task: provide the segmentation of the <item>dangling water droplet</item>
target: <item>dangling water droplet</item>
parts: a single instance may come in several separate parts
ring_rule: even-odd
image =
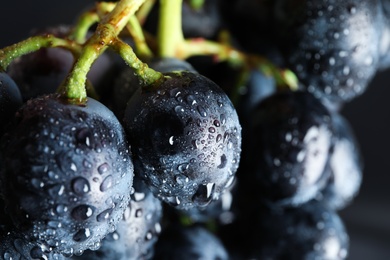
[[[208,183],[207,185],[203,184],[199,186],[195,194],[193,195],[192,200],[196,205],[201,206],[206,206],[211,202],[212,198],[212,196],[211,196],[215,187],[215,183]]]

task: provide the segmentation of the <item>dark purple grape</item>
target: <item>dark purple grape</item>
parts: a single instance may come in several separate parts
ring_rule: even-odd
[[[363,93],[376,73],[379,64],[382,36],[385,24],[382,6],[379,0],[366,1],[356,0],[341,1],[329,0],[292,1],[278,0],[276,6],[276,27],[275,32],[280,36],[277,42],[284,54],[288,64],[298,77],[307,90],[320,98],[326,98],[333,102],[344,102],[349,101]]]
[[[330,177],[327,184],[318,196],[318,199],[329,206],[333,209],[338,210],[342,209],[349,205],[359,192],[362,181],[363,167],[363,161],[359,146],[352,129],[347,120],[342,116],[338,114],[333,114],[332,118],[334,129],[334,136],[335,142],[333,150],[330,156],[326,171],[330,171]]]
[[[154,252],[154,246],[161,231],[160,221],[162,216],[162,208],[161,201],[155,198],[143,181],[136,178],[134,180],[134,192],[131,196],[131,201],[126,209],[122,220],[118,224],[118,228],[112,233],[108,234],[102,242],[102,246],[96,251],[87,251],[80,257],[74,257],[74,259],[113,259],[117,260],[140,259],[152,259]]]
[[[348,255],[349,243],[349,237],[347,233],[343,222],[339,215],[329,209],[321,203],[314,203],[310,202],[305,204],[300,207],[290,208],[269,208],[257,209],[257,211],[246,213],[232,225],[228,229],[221,232],[221,236],[228,250],[231,255],[231,259],[269,259],[293,260],[304,259],[346,259]]]
[[[186,72],[166,73],[166,79],[158,88],[147,90],[139,89],[128,102],[124,117],[125,127],[129,141],[132,145],[135,163],[135,173],[144,179],[156,196],[171,205],[181,209],[197,206],[204,206],[216,199],[232,184],[239,163],[241,146],[241,129],[236,112],[228,97],[215,83],[197,73]]]
[[[18,87],[12,79],[5,73],[0,71],[0,138],[4,132],[6,126],[13,118],[15,113],[19,108],[22,104],[22,98]]]
[[[332,139],[333,133],[331,115],[321,102],[308,92],[296,91],[290,92],[278,92],[263,100],[253,111],[251,118],[252,124],[249,131],[247,148],[243,152],[244,165],[248,163],[240,176],[249,187],[253,187],[253,192],[260,198],[266,201],[283,205],[299,205],[310,200],[324,187],[329,175],[323,172],[332,147]]]
[[[0,190],[6,203],[7,211],[19,232],[30,232],[36,241],[64,255],[80,254],[83,250],[97,248],[104,237],[110,232],[114,231],[130,199],[133,176],[133,165],[122,127],[112,112],[99,102],[89,98],[85,106],[70,105],[55,94],[29,100],[17,113],[16,119],[1,140],[0,162],[2,166],[0,174],[1,186]]]
[[[179,260],[183,259],[194,260],[202,259],[215,260],[225,260],[229,259],[228,253],[218,237],[203,227],[199,226],[182,227],[177,225],[173,225],[163,230],[163,231],[156,245],[154,260]]]

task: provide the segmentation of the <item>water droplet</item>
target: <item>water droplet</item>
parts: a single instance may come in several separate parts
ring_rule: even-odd
[[[74,241],[78,242],[82,242],[88,239],[91,235],[90,229],[86,228],[87,229],[81,229],[76,233],[74,234],[73,239]]]
[[[172,145],[174,144],[174,136],[171,136],[169,139],[169,144]]]
[[[281,161],[277,158],[274,158],[273,162],[275,166],[280,166],[281,165]]]
[[[346,76],[349,75],[350,71],[350,70],[349,66],[344,66],[343,70],[343,74]]]
[[[185,111],[185,109],[181,106],[176,106],[175,108],[175,112],[178,114],[184,113]]]
[[[98,173],[102,175],[107,172],[108,172],[109,168],[109,165],[106,163],[104,163],[100,165],[97,170],[98,170]]]
[[[32,178],[34,179],[31,179],[31,183],[33,186],[34,187],[38,189],[44,187],[44,182],[43,182],[40,180],[36,178]]]
[[[211,196],[213,192],[215,187],[215,183],[207,183],[209,184],[205,184],[199,185],[199,186],[195,194],[193,195],[192,200],[193,202],[199,206],[206,206],[211,202],[212,198],[212,196]]]
[[[86,178],[79,177],[72,180],[72,188],[73,192],[77,194],[78,195],[84,195],[84,194],[89,192],[90,190],[90,186],[88,180],[84,179]]]
[[[110,175],[106,177],[103,181],[100,186],[100,190],[103,192],[107,191],[109,189],[113,186],[113,179],[112,175]]]
[[[221,161],[217,168],[221,169],[225,167],[227,163],[227,158],[225,154],[223,154],[220,159],[221,159]]]
[[[78,142],[84,144],[88,146],[90,146],[90,138],[92,135],[89,129],[87,128],[83,128],[79,130],[76,135],[76,138]]]
[[[135,201],[137,202],[141,201],[145,199],[146,195],[145,193],[135,192],[133,195]]]
[[[91,217],[93,214],[94,213],[92,207],[87,205],[78,205],[80,206],[76,206],[72,211],[71,214],[74,219],[78,221],[83,221]]]
[[[188,95],[186,98],[187,103],[191,105],[194,105],[198,102],[194,99],[196,98],[192,95]]]
[[[113,209],[107,209],[105,210],[99,214],[98,214],[96,218],[98,222],[102,222],[107,221],[110,217]]]
[[[226,122],[226,118],[225,114],[221,114],[220,117],[220,121],[221,125],[224,125]]]
[[[203,106],[198,106],[197,109],[199,113],[202,117],[207,117],[207,112]]]
[[[352,5],[348,7],[348,10],[350,14],[354,14],[358,11],[357,10],[356,6]]]
[[[77,166],[73,163],[71,163],[70,169],[75,172],[77,171]]]
[[[147,232],[146,236],[145,237],[146,240],[148,241],[152,239],[153,238],[153,234],[151,232]]]
[[[155,223],[155,230],[157,234],[161,233],[162,229],[160,223]]]
[[[182,163],[184,164],[180,164],[177,168],[179,171],[183,173],[184,172],[188,170],[189,166],[189,164],[187,163]]]
[[[137,209],[135,212],[135,217],[137,218],[141,217],[143,213],[142,209]]]
[[[336,64],[336,61],[334,57],[330,57],[329,59],[329,63],[332,67],[333,66]]]
[[[215,131],[216,131],[214,127],[211,127],[208,129],[210,133],[215,133]]]

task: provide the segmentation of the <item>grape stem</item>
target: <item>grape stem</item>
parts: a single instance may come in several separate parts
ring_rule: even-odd
[[[87,11],[80,16],[78,20],[69,37],[70,39],[74,40],[78,43],[80,44],[84,44],[87,36],[88,31],[91,27],[91,26],[99,21],[99,17],[97,13],[96,8],[90,9],[92,10]]]
[[[139,77],[141,86],[145,89],[153,88],[158,86],[164,79],[164,75],[161,73],[149,68],[147,64],[142,62],[135,54],[131,47],[127,44],[118,38],[112,42],[110,45],[134,71]]]
[[[117,36],[127,24],[131,16],[135,13],[145,0],[121,0],[110,13],[105,16],[99,24],[95,32],[87,42],[82,50],[80,56],[75,63],[64,83],[63,90],[63,96],[73,103],[83,104],[86,102],[87,96],[85,85],[87,77],[87,74],[95,60],[98,58],[117,37]]]
[[[11,62],[17,58],[27,54],[38,50],[42,48],[49,48],[58,47],[66,49],[72,52],[72,53],[76,58],[81,52],[81,46],[75,42],[70,40],[56,37],[50,34],[41,35],[30,37],[22,41],[6,47],[0,50],[0,68],[5,71]]]
[[[141,57],[148,59],[152,58],[153,57],[153,53],[150,49],[146,42],[142,27],[138,20],[136,16],[131,16],[130,15],[128,25],[127,23],[126,28],[128,31],[133,40],[136,47],[136,54]],[[102,17],[113,10],[115,7],[115,3],[101,2],[100,1],[97,5],[97,9],[98,11],[99,17]],[[145,5],[144,3],[142,6]]]
[[[160,8],[158,30],[157,34],[158,48],[158,55],[164,58],[173,57],[177,57],[176,52],[184,42],[184,38],[182,30],[182,0],[160,0]]]
[[[298,81],[294,73],[287,69],[282,69],[277,67],[270,61],[263,57],[251,54],[246,54],[226,44],[222,44],[217,42],[211,41],[201,38],[195,38],[193,39],[187,39],[180,45],[176,51],[176,58],[184,60],[192,56],[205,55],[211,55],[215,57],[216,62],[226,61],[235,66],[254,68],[258,69],[266,75],[274,77],[278,86],[286,86],[295,91],[298,87]]]

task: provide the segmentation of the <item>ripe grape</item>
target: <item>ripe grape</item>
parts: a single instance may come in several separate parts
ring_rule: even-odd
[[[7,211],[19,231],[31,233],[35,240],[66,255],[79,254],[88,248],[96,248],[104,237],[115,229],[129,201],[133,177],[133,165],[122,127],[112,112],[100,103],[90,98],[85,106],[70,105],[55,94],[30,100],[18,111],[16,119],[1,140],[0,162],[2,166],[0,170],[1,187],[0,189],[6,203]]]
[[[127,105],[124,118],[125,128],[129,141],[132,145],[135,163],[135,173],[145,180],[155,195],[164,201],[178,208],[190,208],[196,206],[203,206],[219,198],[220,194],[232,184],[239,163],[241,144],[241,129],[236,112],[228,97],[215,83],[196,73],[186,72],[166,73],[167,79],[157,88],[149,90],[140,89],[132,96]]]

